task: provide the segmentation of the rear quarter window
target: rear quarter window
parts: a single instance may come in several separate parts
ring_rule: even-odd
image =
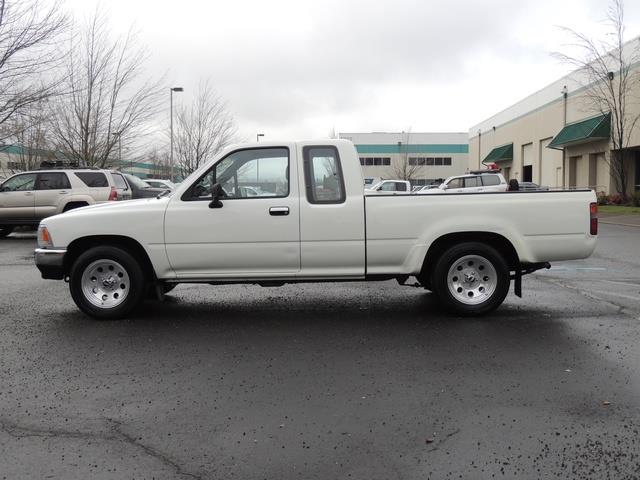
[[[485,175],[483,176],[482,177],[482,182],[484,186],[490,186],[499,185],[500,183],[500,178],[496,175]]]
[[[112,177],[114,181],[116,188],[121,189],[127,189],[128,185],[122,175],[114,173],[112,173]]]
[[[105,174],[101,172],[73,172],[87,187],[97,188],[104,187],[109,187],[108,181]]]

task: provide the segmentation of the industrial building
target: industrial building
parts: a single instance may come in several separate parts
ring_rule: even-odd
[[[533,182],[553,188],[590,188],[607,194],[617,192],[611,165],[611,112],[596,110],[589,98],[590,86],[583,72],[575,71],[525,98],[517,103],[471,127],[469,131],[469,169],[483,168],[483,164],[494,163],[501,167],[506,178]],[[628,181],[627,194],[640,190],[640,123],[632,132],[628,146],[623,152]],[[627,114],[631,118],[640,114],[640,82],[635,82],[637,91],[630,95]],[[637,37],[625,45],[623,52],[624,58],[630,58],[640,41]],[[618,82],[619,71],[611,71],[605,81]],[[640,64],[631,64],[633,75],[637,74]]]
[[[468,135],[465,131],[461,133],[391,132],[373,132],[371,133],[340,133],[339,137],[353,142],[358,152],[364,177],[409,180],[413,186],[429,184],[448,177],[465,173],[469,166],[468,151]]]

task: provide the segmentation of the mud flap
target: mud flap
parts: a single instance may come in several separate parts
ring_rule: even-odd
[[[522,273],[520,269],[519,269],[515,271],[514,280],[514,292],[517,297],[522,298]]]

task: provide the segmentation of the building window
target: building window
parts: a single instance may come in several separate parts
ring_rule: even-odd
[[[422,157],[409,157],[408,161],[409,165],[414,166],[452,166],[452,161],[451,157],[436,157],[434,158],[430,157],[426,158]]]
[[[7,168],[11,170],[15,170],[20,169],[20,163],[18,162],[12,161],[8,161],[7,164]]]
[[[391,157],[360,157],[360,162],[362,166],[391,166]]]

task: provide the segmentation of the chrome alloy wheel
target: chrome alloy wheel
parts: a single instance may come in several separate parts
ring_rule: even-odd
[[[447,277],[447,284],[450,294],[458,301],[467,305],[477,305],[485,301],[491,297],[496,290],[498,279],[496,271],[492,263],[482,256],[476,255],[467,255],[456,260],[449,269]]]
[[[124,268],[118,262],[108,259],[101,259],[93,262],[86,267],[82,275],[81,282],[82,293],[87,300],[94,306],[107,309],[119,306],[127,297],[130,287],[130,281],[129,276]]]

